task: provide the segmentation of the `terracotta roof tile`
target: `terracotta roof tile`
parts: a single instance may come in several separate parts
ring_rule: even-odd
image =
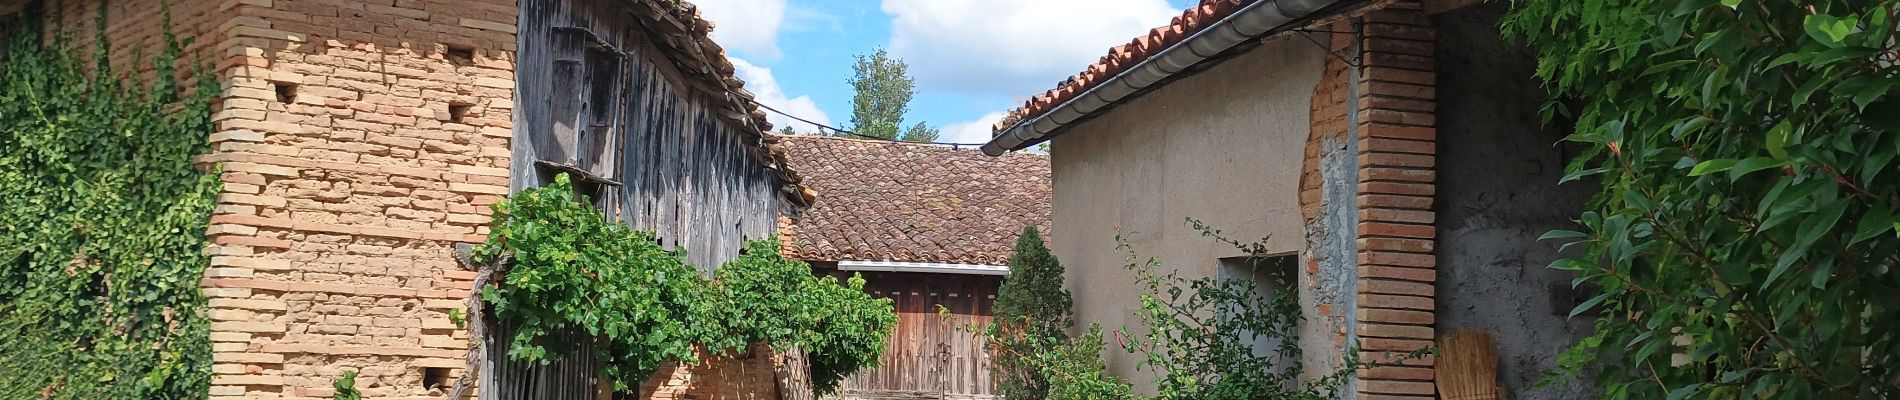
[[[1048,229],[1050,214],[1050,163],[1045,155],[1020,153],[991,158],[976,150],[931,145],[812,136],[776,136],[792,167],[802,176],[804,185],[816,192],[816,203],[792,216],[790,226],[783,229],[785,254],[796,259],[835,261],[887,261],[1006,265],[1018,233],[1028,224]]]
[[[994,132],[1004,131],[1019,122],[1042,114],[1069,100],[1165,49],[1180,42],[1207,25],[1231,15],[1247,5],[1261,0],[1201,0],[1198,5],[1186,9],[1168,25],[1152,29],[1145,35],[1133,38],[1128,43],[1110,48],[1108,53],[1076,75],[1066,79],[1055,87],[1032,97],[1021,106],[1013,110],[992,127]]]

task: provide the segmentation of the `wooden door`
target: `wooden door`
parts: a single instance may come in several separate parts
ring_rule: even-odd
[[[866,290],[875,297],[892,299],[899,317],[892,336],[887,340],[881,366],[849,377],[841,385],[839,397],[854,399],[995,399],[991,393],[990,362],[984,344],[967,330],[984,328],[992,319],[991,309],[1001,280],[999,276],[882,272],[868,272],[863,275],[867,281]],[[948,312],[939,314],[939,304]]]

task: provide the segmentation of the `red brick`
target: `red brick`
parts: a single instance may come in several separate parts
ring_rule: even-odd
[[[211,239],[211,243],[222,245],[230,245],[247,246],[267,248],[282,248],[286,249],[292,247],[292,242],[288,240],[266,238],[250,236],[239,236],[221,235]]]
[[[1360,337],[1398,338],[1405,339],[1423,339],[1428,340],[1434,337],[1434,331],[1432,327],[1426,326],[1399,325],[1362,322],[1358,326],[1357,331]],[[1367,353],[1362,350],[1362,354]],[[1389,359],[1398,359],[1394,357]]]
[[[1374,123],[1385,123],[1412,126],[1427,127],[1435,125],[1435,114],[1427,112],[1403,111],[1378,109],[1362,110],[1362,120]]]
[[[1360,361],[1376,367],[1396,366],[1419,367],[1430,367],[1435,365],[1435,355],[1425,354],[1414,357],[1406,352],[1364,351],[1359,351]],[[1361,325],[1362,331],[1365,326]]]
[[[1371,68],[1389,68],[1419,71],[1435,71],[1435,66],[1432,57],[1390,53],[1366,53],[1363,59],[1366,67]]]
[[[1429,210],[1434,203],[1432,197],[1375,194],[1363,194],[1357,197],[1359,207],[1372,208],[1389,208]]]
[[[1430,41],[1435,39],[1435,29],[1426,27],[1390,24],[1367,24],[1363,26],[1365,36],[1370,40],[1376,40],[1380,38],[1392,38],[1410,40]]]
[[[1436,81],[1435,73],[1430,71],[1421,71],[1391,68],[1375,68],[1364,71],[1364,78],[1369,81],[1376,81],[1405,83],[1421,85],[1434,85]]]
[[[1360,221],[1367,222],[1390,222],[1414,224],[1432,224],[1436,218],[1432,211],[1420,210],[1393,209],[1377,208],[1368,208],[1360,210],[1359,215]]]
[[[1362,265],[1374,265],[1395,266],[1417,268],[1431,268],[1435,266],[1435,257],[1429,254],[1371,251],[1359,253],[1358,262]]]
[[[1433,100],[1424,99],[1384,96],[1368,96],[1361,98],[1358,102],[1361,109],[1384,109],[1400,111],[1435,112],[1436,104]]]
[[[1363,380],[1360,384],[1358,390],[1363,393],[1402,394],[1428,396],[1435,394],[1436,388],[1432,382],[1385,380]]]
[[[1430,169],[1383,167],[1367,167],[1359,169],[1359,178],[1361,182],[1400,182],[1431,183],[1435,182],[1435,171]]]
[[[1435,239],[1435,227],[1428,225],[1417,225],[1376,222],[1363,222],[1358,225],[1358,231],[1361,236],[1410,238],[1423,239]]]
[[[1419,253],[1428,253],[1434,250],[1434,242],[1430,240],[1390,238],[1359,238],[1357,242],[1357,249],[1363,251],[1369,251],[1374,250]]]
[[[1398,153],[1429,155],[1437,153],[1435,142],[1429,141],[1404,140],[1372,137],[1360,139],[1359,145],[1362,153]]]
[[[1364,308],[1412,309],[1417,310],[1434,310],[1435,302],[1433,298],[1427,297],[1399,295],[1391,295],[1362,293],[1357,298],[1358,306]]]
[[[1364,47],[1369,52],[1381,52],[1423,56],[1434,56],[1435,43],[1431,41],[1397,39],[1393,38],[1382,38],[1373,40],[1367,40]],[[1423,23],[1424,17],[1415,15],[1409,17]],[[1375,15],[1391,15],[1387,13],[1375,13],[1368,16],[1369,21]]]
[[[1375,152],[1362,148],[1362,157],[1359,163],[1365,167],[1425,168],[1433,168],[1435,164],[1435,156],[1431,155],[1409,154],[1382,152]]]
[[[1428,311],[1416,311],[1381,309],[1361,309],[1357,311],[1358,321],[1411,325],[1432,325],[1435,321],[1434,312]]]
[[[1429,141],[1436,139],[1435,128],[1429,127],[1404,126],[1398,125],[1373,123],[1362,124],[1361,128],[1366,136],[1374,137]]]
[[[1362,379],[1408,380],[1425,381],[1433,380],[1435,376],[1433,368],[1415,368],[1387,366],[1385,367],[1364,368],[1357,371],[1358,376]],[[1428,347],[1433,343],[1429,341],[1403,340],[1399,339],[1367,339],[1362,342],[1367,350],[1409,352],[1419,347],[1401,346],[1391,349],[1375,349],[1371,348],[1374,342],[1421,343]]]
[[[1434,282],[1436,275],[1435,269],[1369,265],[1360,265],[1359,269],[1360,277],[1426,282]]]
[[[1417,282],[1363,278],[1358,280],[1358,292],[1369,294],[1383,294],[1430,297],[1435,296],[1435,288],[1433,284]]]
[[[1429,197],[1435,193],[1435,185],[1431,184],[1387,182],[1367,182],[1358,184],[1358,191],[1362,194],[1378,194],[1399,195]]]
[[[1391,96],[1395,97],[1430,100],[1435,98],[1435,87],[1428,85],[1421,85],[1376,81],[1372,81],[1365,85],[1366,94],[1372,96]]]

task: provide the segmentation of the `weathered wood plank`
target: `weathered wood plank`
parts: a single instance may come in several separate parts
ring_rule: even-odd
[[[709,85],[698,83],[663,53],[625,2],[605,0],[519,0],[519,32],[517,36],[515,138],[512,142],[511,190],[547,185],[555,174],[534,164],[538,160],[573,166],[620,183],[595,193],[604,214],[638,229],[653,231],[664,245],[687,252],[688,261],[708,272],[737,255],[744,240],[772,237],[781,200],[777,189],[781,183],[756,148],[759,139],[757,128],[722,117],[730,103]],[[581,356],[541,367],[507,361],[504,353],[490,353],[481,376],[481,398],[493,400],[590,398],[597,388],[591,360]],[[505,349],[505,341],[489,348]]]

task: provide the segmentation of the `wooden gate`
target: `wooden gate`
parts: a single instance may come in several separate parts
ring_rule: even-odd
[[[964,326],[980,329],[992,321],[991,309],[1002,278],[997,276],[888,272],[866,272],[867,292],[876,297],[893,299],[899,316],[898,323],[887,343],[880,367],[851,376],[841,384],[840,396],[849,399],[991,399],[990,361],[984,345],[969,332],[957,328]],[[948,310],[947,315],[940,315],[938,305]]]
[[[605,392],[591,351],[568,351],[546,364],[511,360],[507,355],[508,342],[514,335],[515,329],[504,322],[490,324],[484,339],[484,365],[480,372],[478,386],[481,400],[598,399]],[[569,333],[555,341],[583,346],[590,342],[584,335]]]

